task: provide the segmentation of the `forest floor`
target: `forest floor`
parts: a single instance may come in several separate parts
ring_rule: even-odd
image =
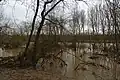
[[[74,80],[74,79],[58,74],[60,73],[56,73],[45,71],[40,70],[26,69],[13,69],[3,68],[5,69],[1,68],[0,71],[0,80]]]

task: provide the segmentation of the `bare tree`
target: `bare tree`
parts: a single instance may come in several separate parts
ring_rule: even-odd
[[[35,67],[38,60],[36,57],[37,53],[37,46],[39,39],[39,37],[40,33],[45,21],[45,18],[49,13],[51,11],[62,1],[64,0],[60,0],[55,3],[50,9],[46,11],[46,9],[47,5],[53,2],[53,0],[49,0],[51,1],[45,1],[44,4],[43,9],[41,13],[41,21],[39,25],[39,27],[37,31],[37,33],[35,39],[34,47],[33,52],[34,54],[32,56],[32,63],[34,67]]]
[[[85,15],[85,11],[83,10],[81,10],[80,15],[81,26],[83,29],[83,33],[84,35],[85,27],[85,19],[86,19]]]
[[[119,33],[119,27],[118,29],[119,23],[119,17],[118,17],[120,13],[118,12],[119,8],[119,1],[117,0],[109,1],[111,0],[106,0],[106,3],[109,10],[111,19],[112,21],[112,25],[110,26],[113,26],[114,34],[115,43],[115,47],[114,60],[115,61],[116,61],[115,57],[116,55],[119,56],[118,53],[119,55],[119,48],[118,37],[117,37]],[[115,64],[114,63],[114,68],[113,79],[116,80],[117,78],[117,72],[116,68],[117,66],[115,62],[114,61]]]
[[[37,0],[37,5],[34,17],[32,23],[32,27],[31,32],[29,37],[28,42],[26,46],[25,50],[23,54],[23,58],[21,59],[21,63],[22,65],[24,61],[24,57],[25,57],[30,43],[31,39],[34,29],[34,27],[36,19],[38,13],[39,7],[39,0]]]

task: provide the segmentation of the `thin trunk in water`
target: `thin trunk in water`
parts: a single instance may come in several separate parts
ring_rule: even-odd
[[[32,27],[30,35],[28,39],[28,41],[26,45],[24,53],[20,56],[20,65],[23,66],[24,66],[25,63],[26,65],[25,60],[26,56],[27,58],[26,54],[27,56],[27,51],[30,44],[31,39],[34,29],[34,27],[36,19],[38,13],[39,7],[39,0],[37,0],[37,5],[34,17],[32,23]]]
[[[45,21],[45,18],[48,15],[48,13],[50,13],[60,2],[64,0],[60,0],[53,5],[48,11],[46,11],[47,4],[52,3],[53,2],[53,0],[50,1],[47,1],[44,3],[44,6],[42,12],[41,12],[41,17],[42,17],[38,30],[37,30],[37,34],[36,33],[35,42],[34,42],[34,49],[33,49],[33,53],[35,53],[32,55],[32,64],[34,68],[35,68],[37,62],[39,60],[37,59],[37,45],[39,41],[39,36],[40,36],[40,33]],[[40,54],[41,55],[41,54]],[[41,57],[42,57],[42,56]]]

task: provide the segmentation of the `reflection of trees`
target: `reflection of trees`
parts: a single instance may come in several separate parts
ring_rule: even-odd
[[[78,63],[76,63],[77,65],[76,70],[81,68],[84,71],[86,70],[86,65],[93,66],[101,70],[101,75],[104,79],[103,75],[104,76],[106,70],[104,70],[109,68],[106,67],[113,66],[109,69],[113,72],[113,77],[115,80],[118,76],[117,75],[116,67],[118,66],[120,54],[119,56],[119,46],[118,39],[119,39],[118,35],[120,31],[119,24],[120,19],[119,18],[119,14],[120,16],[118,5],[119,7],[117,0],[113,0],[113,2],[110,2],[110,0],[106,0],[106,4],[104,5],[95,5],[97,6],[91,8],[88,12],[88,17],[83,10],[78,11],[77,6],[75,6],[74,10],[70,12],[70,17],[65,19],[65,17],[63,16],[58,16],[54,14],[58,14],[57,13],[56,9],[54,9],[59,3],[63,1],[64,0],[50,0],[42,1],[43,5],[41,14],[39,15],[38,11],[39,11],[39,0],[37,0],[37,5],[35,13],[33,20],[33,22],[29,24],[28,22],[22,22],[20,28],[21,34],[17,34],[20,36],[22,33],[23,37],[25,35],[29,36],[29,39],[24,52],[22,56],[20,54],[20,58],[22,59],[19,59],[22,64],[23,68],[27,64],[31,66],[31,65],[35,67],[36,64],[38,60],[42,58],[45,60],[49,60],[48,57],[55,57],[52,59],[56,58],[56,52],[54,51],[61,51],[65,46],[67,49],[71,49],[74,52],[72,55],[82,60],[82,62],[81,64]],[[76,38],[76,34],[80,34],[84,36],[79,38],[84,38],[82,37],[89,39],[90,43],[90,47],[89,49],[90,51],[90,56],[87,56],[94,62],[90,62],[84,61],[86,59],[84,59],[86,54],[89,54],[87,51],[85,51],[86,46],[81,42],[78,42]],[[71,40],[71,44],[70,45],[66,45],[69,43],[65,42],[60,42],[60,44],[64,44],[62,46],[62,49],[57,40],[61,39],[60,38],[56,38],[56,36],[52,39],[48,36],[53,35],[65,35],[63,34],[75,35],[74,37],[75,38]],[[106,40],[106,35],[111,35],[109,34],[114,34],[111,39],[115,39],[114,43],[106,43],[105,38]],[[46,36],[44,39],[46,40],[40,42],[39,37],[41,33],[46,34],[48,35],[47,39]],[[35,38],[35,42],[33,43],[32,48],[29,48],[29,46],[31,39],[32,35],[34,35],[36,34]],[[89,28],[88,33],[86,33],[90,35],[89,38],[84,35],[86,34],[85,32],[86,24],[88,28]],[[0,29],[1,33],[7,33],[7,31],[8,27],[4,27],[5,29],[4,31],[2,27]],[[36,22],[37,14],[40,18],[40,21]],[[100,34],[99,36],[103,36],[102,39],[100,39],[95,35]],[[103,40],[103,43],[97,43],[98,40]],[[93,38],[96,39],[96,42],[92,40],[92,36],[94,36]],[[96,72],[91,73],[96,76]],[[17,36],[18,41],[15,42],[18,43],[20,39],[19,40]],[[57,60],[58,58],[62,60],[61,58],[57,56]],[[54,10],[53,13],[49,13],[53,10]],[[82,52],[79,50],[81,50],[85,50]],[[84,66],[80,67],[81,65],[82,64]],[[89,29],[90,30],[92,31],[89,32]],[[51,5],[50,6],[50,7],[47,6]],[[0,17],[1,19],[2,17],[2,16]],[[87,21],[88,25],[86,23]],[[36,23],[37,27],[35,25]],[[15,39],[16,37],[16,36],[14,37]],[[74,55],[73,55],[74,53],[76,54]],[[79,54],[82,53],[81,55]],[[67,25],[67,29],[66,27]]]

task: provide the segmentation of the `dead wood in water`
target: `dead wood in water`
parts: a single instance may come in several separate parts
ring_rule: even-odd
[[[20,64],[19,63],[17,60],[17,56],[13,56],[15,57],[0,57],[0,67],[7,67],[11,68],[16,67]]]
[[[23,57],[23,52],[20,52],[22,53],[16,56],[10,57],[0,57],[0,67],[11,67],[9,68],[16,67],[25,68],[32,67],[32,56],[30,55],[33,55],[33,46],[32,44],[30,48],[28,48],[28,50],[26,54],[27,55]],[[51,58],[49,57],[53,55],[54,58],[58,59],[62,62],[64,63],[64,61],[60,58],[57,56],[62,55],[63,51],[60,49],[62,49],[61,45],[60,45],[57,43],[50,40],[44,40],[43,42],[39,42],[38,46],[37,47],[37,57],[36,55],[37,61],[36,61],[37,63],[40,58],[46,59]],[[22,59],[25,58],[23,63],[21,65],[21,59]]]

